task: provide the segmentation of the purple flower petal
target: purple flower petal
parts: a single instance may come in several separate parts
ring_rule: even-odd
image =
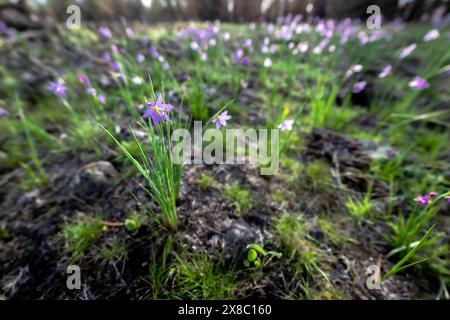
[[[385,66],[384,68],[378,75],[379,78],[384,78],[388,76],[391,72],[392,70],[392,66],[390,65]]]
[[[430,202],[430,198],[427,196],[420,195],[418,196],[417,196],[415,200],[417,203],[418,204],[425,207],[428,206],[429,202]]]
[[[212,120],[212,122],[216,124],[216,128],[219,129],[221,128],[219,127],[225,126],[227,125],[227,121],[231,119],[231,116],[228,115],[228,111],[227,111],[222,112],[222,113]]]
[[[357,83],[356,83],[353,89],[353,93],[357,94],[363,91],[367,84],[367,82],[365,81],[361,81]]]
[[[429,87],[429,83],[424,79],[418,76],[416,76],[409,82],[409,86],[414,89],[419,90],[423,90]]]
[[[0,108],[0,117],[3,116],[7,116],[9,114],[8,111],[2,108]]]

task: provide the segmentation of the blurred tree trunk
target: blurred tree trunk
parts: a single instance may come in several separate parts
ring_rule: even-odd
[[[284,15],[285,9],[285,0],[272,0],[269,7],[266,12],[265,15],[267,19],[271,21],[275,21],[279,18]]]
[[[235,14],[235,16],[239,22],[246,22],[258,20],[261,15],[261,8],[262,0],[235,0],[234,10]]]
[[[306,7],[309,2],[310,1],[302,0],[294,0],[291,5],[290,8],[290,12],[294,15],[300,14],[304,16],[306,13]]]

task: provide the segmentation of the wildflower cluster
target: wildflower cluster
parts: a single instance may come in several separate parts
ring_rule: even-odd
[[[428,207],[430,205],[434,202],[438,200],[438,199],[445,198],[448,203],[450,203],[450,192],[448,192],[438,197],[438,194],[435,192],[429,192],[428,195],[418,195],[415,199],[416,203],[424,207]]]
[[[84,75],[80,74],[78,75],[78,79],[80,82],[85,88],[88,95],[92,96],[97,99],[98,102],[102,104],[105,104],[106,102],[106,96],[103,94],[97,94],[97,90],[92,86],[90,81],[88,77]]]

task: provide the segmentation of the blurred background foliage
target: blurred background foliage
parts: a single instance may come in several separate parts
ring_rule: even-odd
[[[3,10],[12,5],[21,7],[26,11],[48,16],[60,21],[65,20],[67,16],[66,10],[69,5],[75,4],[80,6],[83,20],[102,22],[116,19],[122,17],[128,20],[137,20],[149,23],[156,22],[202,20],[218,20],[230,22],[247,22],[260,20],[273,21],[288,14],[341,19],[348,17],[363,19],[367,18],[366,10],[369,5],[379,5],[384,19],[389,20],[400,18],[406,21],[417,20],[427,20],[431,17],[443,17],[448,13],[450,1],[446,0],[101,0],[10,0],[0,0],[0,20],[2,20]]]

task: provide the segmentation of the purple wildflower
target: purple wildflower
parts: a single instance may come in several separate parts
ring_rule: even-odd
[[[244,47],[247,47],[248,48],[252,46],[252,40],[250,39],[245,39],[242,43]]]
[[[213,38],[209,40],[208,43],[209,45],[213,47],[217,45],[217,43],[216,39]]]
[[[313,53],[317,55],[322,53],[323,48],[319,46],[317,46],[313,49]]]
[[[418,204],[425,207],[428,206],[429,202],[430,202],[430,198],[427,196],[420,195],[418,196],[417,196],[415,200],[417,203]]]
[[[170,64],[166,62],[164,63],[163,63],[162,67],[164,71],[166,71],[170,69]]]
[[[352,76],[354,73],[358,73],[362,71],[363,67],[362,65],[358,64],[354,65],[352,65],[346,72],[345,76],[348,77]]]
[[[10,28],[2,21],[0,21],[0,35],[3,34],[8,38],[14,36],[15,32]]]
[[[193,51],[198,52],[200,49],[200,47],[198,43],[194,41],[192,43],[191,41],[190,47]]]
[[[117,62],[113,61],[112,60],[111,65],[112,69],[116,72],[120,72],[120,66]]]
[[[357,94],[363,91],[367,84],[367,82],[363,80],[363,81],[358,82],[354,85],[353,92],[353,93]]]
[[[49,87],[50,91],[52,91],[55,96],[65,96],[66,94],[66,88],[63,81],[58,81],[54,82],[51,82]]]
[[[410,87],[417,90],[423,90],[429,87],[429,83],[424,79],[418,76],[415,76],[409,83],[409,87]]]
[[[239,48],[233,53],[232,58],[231,60],[233,64],[237,64],[241,59],[244,55],[244,53],[243,49]]]
[[[136,59],[137,63],[142,64],[140,63],[144,62],[145,58],[143,54],[138,54],[136,57]]]
[[[355,64],[357,65],[352,66],[352,71],[356,73],[358,73],[362,71],[363,67],[363,66],[359,64]]]
[[[105,39],[108,39],[112,37],[112,34],[109,28],[107,27],[100,27],[98,31],[99,31],[100,35]]]
[[[163,99],[161,95],[159,95],[156,101],[147,103],[148,110],[144,113],[143,117],[145,118],[149,118],[150,117],[152,121],[155,126],[159,123],[159,121],[165,122],[169,120],[169,118],[166,112],[170,112],[173,108],[173,106],[169,104],[163,104]]]
[[[97,92],[95,88],[91,87],[89,89],[88,87],[86,91],[89,95],[96,96],[97,94]]]
[[[275,29],[274,25],[271,23],[267,26],[267,35],[272,35],[274,33]]]
[[[208,55],[207,57],[207,53],[202,51],[202,52],[199,53],[199,57],[201,61],[207,61]]]
[[[305,53],[307,50],[308,52],[308,43],[304,42],[303,43],[299,43],[297,47],[300,51],[300,52]]]
[[[224,41],[226,42],[230,40],[231,36],[229,32],[224,32],[222,35],[223,42]]]
[[[0,107],[0,117],[5,116],[7,116],[9,114],[8,111]]]
[[[274,44],[272,44],[269,49],[270,53],[274,54],[278,49],[278,45]]]
[[[219,129],[223,126],[225,126],[227,125],[227,121],[231,119],[231,117],[232,116],[228,115],[228,111],[227,111],[222,112],[222,113],[212,120],[212,123],[215,123],[217,129]]]
[[[143,83],[143,79],[140,77],[136,76],[131,79],[131,80],[134,84],[139,85],[141,85]]]
[[[399,55],[400,59],[402,59],[408,56],[416,49],[417,45],[414,43],[402,49]]]
[[[152,47],[149,49],[151,56],[155,59],[156,59],[160,56],[159,55],[156,49]]]
[[[142,44],[145,46],[147,46],[150,42],[149,38],[145,36],[142,38]]]
[[[439,31],[438,29],[432,29],[424,36],[423,41],[427,42],[430,41],[437,39],[440,36]]]
[[[86,86],[90,85],[90,81],[87,76],[80,74],[79,73],[78,78],[80,82],[81,83],[85,86]]]
[[[240,63],[242,66],[247,66],[249,63],[249,58],[245,56],[246,57],[243,57]]]
[[[111,56],[108,52],[105,52],[104,54],[103,52],[102,59],[107,62],[111,62],[112,61]]]
[[[283,121],[276,127],[282,131],[291,131],[294,123],[294,120],[290,120],[288,119]]]
[[[378,75],[379,78],[384,78],[388,76],[391,72],[392,70],[392,66],[390,65],[385,66],[384,68]]]
[[[112,44],[110,47],[111,51],[114,53],[118,53],[119,51],[118,46],[116,44]]]
[[[98,96],[98,100],[101,104],[105,104],[106,102],[106,97],[104,95],[100,95]]]
[[[432,199],[436,197],[437,195],[437,193],[432,191],[431,193],[430,191],[428,195],[430,199]]]
[[[264,63],[263,62],[264,67],[268,68],[272,66],[272,64],[273,64],[271,59],[269,58],[265,58]]]
[[[112,75],[119,83],[124,84],[126,83],[124,74],[119,71],[117,72],[112,73]]]
[[[132,38],[134,34],[134,32],[132,28],[131,27],[127,27],[126,29],[126,33],[129,38]]]

